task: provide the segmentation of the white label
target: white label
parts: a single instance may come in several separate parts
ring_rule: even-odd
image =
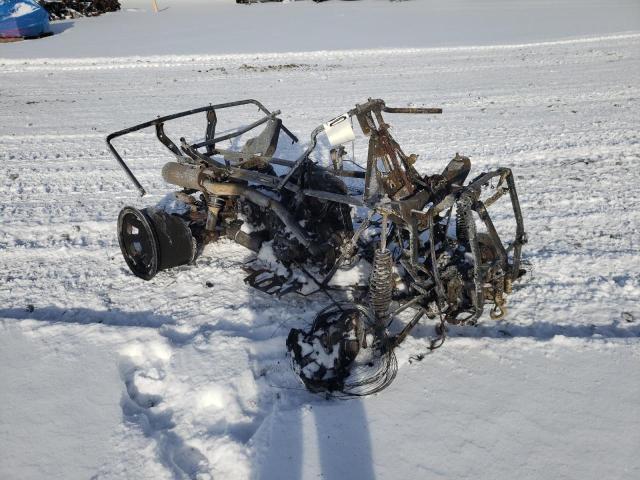
[[[324,124],[323,127],[331,146],[336,146],[355,140],[355,136],[348,114],[345,113]]]

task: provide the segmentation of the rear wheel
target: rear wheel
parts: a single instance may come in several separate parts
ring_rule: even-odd
[[[149,208],[138,210],[132,207],[125,207],[120,213],[118,220],[118,238],[121,250],[128,266],[135,275],[149,281],[159,271],[190,263],[195,258],[197,249],[196,241],[188,224],[179,216],[170,214],[155,208]]]
[[[118,219],[118,238],[120,247],[126,263],[134,274],[142,279],[149,280],[154,277],[158,270],[158,250],[159,248],[157,236],[149,220],[143,212],[132,207],[125,207],[120,213]]]

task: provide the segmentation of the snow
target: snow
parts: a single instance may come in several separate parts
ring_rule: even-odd
[[[190,207],[185,202],[178,198],[174,192],[166,194],[155,207],[155,208],[171,214],[175,214],[180,215],[184,214],[190,210]]]
[[[160,14],[153,13],[151,0],[121,0],[123,11],[86,19],[51,22],[51,29],[57,34],[46,42],[39,42],[36,47],[25,44],[3,45],[1,58],[43,58],[92,57],[256,53],[269,53],[394,48],[412,48],[531,43],[570,38],[590,37],[637,30],[640,19],[638,0],[516,0],[415,0],[390,4],[389,0],[333,1],[318,4],[309,0],[247,5],[236,5],[234,0],[158,0]],[[335,111],[334,117],[343,110]]]
[[[584,347],[583,338],[570,347],[525,338],[514,338],[489,345],[481,340],[463,346],[453,339],[446,349],[419,362],[403,367],[391,388],[374,397],[335,404],[322,402],[277,412],[270,424],[270,449],[263,451],[261,479],[313,478],[321,471],[324,478],[513,478],[515,471],[523,479],[557,478],[636,478],[639,471],[635,453],[640,440],[637,399],[638,385],[637,355],[626,345]],[[628,368],[629,375],[623,383],[615,373]],[[602,363],[615,366],[607,376]],[[623,425],[625,416],[631,423]],[[615,397],[615,409],[610,407]],[[619,413],[628,409],[629,415]]]
[[[53,38],[0,46],[0,478],[232,478],[487,478],[639,478],[640,380],[637,365],[640,354],[640,220],[638,116],[640,93],[640,19],[637,2],[393,2],[296,2],[245,6],[157,0],[165,11],[153,17],[148,2],[125,2],[124,12],[59,24]],[[368,97],[381,97],[390,105],[442,106],[442,116],[390,116],[394,134],[407,153],[419,153],[418,170],[439,173],[456,151],[471,157],[474,175],[497,166],[513,167],[530,240],[524,251],[531,270],[509,298],[509,315],[500,323],[483,316],[479,327],[455,327],[443,347],[418,362],[410,357],[425,353],[434,324],[424,320],[397,352],[400,368],[394,384],[376,396],[350,401],[328,401],[303,390],[284,355],[288,329],[307,326],[326,298],[270,297],[245,286],[243,263],[256,255],[226,240],[208,246],[195,267],[183,266],[144,282],[129,274],[115,236],[117,213],[125,204],[143,208],[160,202],[170,190],[160,177],[160,166],[171,159],[148,130],[116,142],[151,195],[141,200],[103,144],[107,133],[175,111],[249,96],[281,111],[284,122],[305,142],[312,129]],[[203,136],[204,117],[167,131],[171,135]],[[493,214],[499,227],[506,227],[506,205],[496,204]],[[278,156],[295,157],[302,147],[282,142]],[[372,25],[383,22],[404,27],[372,35]],[[356,140],[356,161],[362,161],[366,141]],[[260,19],[271,22],[269,41],[259,26]],[[240,111],[239,120],[255,120],[254,110]],[[421,29],[427,8],[433,23]],[[340,39],[328,34],[339,27]]]
[[[72,328],[66,328],[57,335],[53,332],[42,341],[36,324],[27,329],[5,324],[0,329],[0,354],[2,387],[0,391],[0,401],[4,407],[0,411],[0,478],[44,478],[57,471],[62,463],[67,478],[89,478],[94,474],[99,462],[105,460],[112,448],[112,442],[121,427],[121,412],[116,394],[121,389],[121,382],[112,356],[104,344],[105,336],[97,347],[84,333],[78,338]],[[51,342],[58,348],[50,348]]]
[[[356,285],[366,285],[371,274],[371,264],[364,259],[360,259],[356,264],[345,268],[338,269],[328,284],[334,286],[341,286],[346,287]]]
[[[263,242],[259,251],[257,257],[264,266],[272,271],[276,274],[286,278],[289,276],[289,269],[277,259],[276,255],[273,249],[273,241],[266,242]],[[255,278],[258,282],[262,281],[271,276],[271,275],[265,273]]]

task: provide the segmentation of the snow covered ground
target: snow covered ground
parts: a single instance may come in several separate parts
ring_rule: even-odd
[[[49,40],[0,45],[0,478],[262,478],[267,479],[340,478],[633,479],[640,478],[640,236],[639,110],[640,104],[640,6],[619,0],[611,4],[565,1],[555,11],[549,2],[483,2],[482,19],[511,19],[509,31],[444,29],[437,38],[407,27],[383,35],[376,45],[363,40],[371,29],[363,22],[340,43],[319,44],[323,22],[354,26],[358,2],[296,3],[242,7],[219,2],[221,30],[240,36],[226,19],[269,17],[287,32],[293,19],[316,17],[307,37],[293,43],[275,35],[267,43],[252,30],[243,43],[205,43],[215,34],[201,27],[189,38],[178,22],[175,43],[164,31],[163,17],[136,35],[125,29],[137,11],[78,21]],[[433,325],[419,326],[398,352],[400,368],[396,381],[380,395],[353,401],[327,401],[302,391],[285,359],[284,339],[290,328],[305,325],[324,302],[291,296],[276,300],[244,285],[242,265],[252,254],[226,241],[209,246],[195,267],[179,268],[145,283],[128,273],[115,237],[115,218],[123,205],[144,206],[156,202],[166,190],[158,171],[168,158],[149,131],[118,142],[151,196],[140,199],[106,149],[105,134],[172,111],[248,97],[283,111],[282,119],[304,140],[315,126],[369,97],[382,97],[391,105],[443,106],[443,116],[390,117],[404,151],[420,153],[419,170],[438,173],[456,151],[471,156],[475,173],[500,165],[514,168],[530,241],[524,252],[532,270],[509,298],[510,313],[502,323],[483,317],[480,327],[453,328],[445,345],[419,363],[408,358],[425,350]],[[467,17],[467,10],[417,2],[370,2],[389,19],[420,23],[408,11]],[[533,12],[573,12],[574,21],[527,28],[521,16]],[[192,0],[182,12],[173,1],[163,13],[204,25]],[[177,134],[202,135],[204,120],[188,124]]]
[[[70,57],[90,57],[172,54],[220,54],[386,48],[417,48],[421,47],[523,43],[636,31],[640,22],[638,0],[416,0],[391,3],[387,0],[331,1],[318,4],[310,0],[236,6],[235,0],[157,0],[161,13],[153,14],[150,0],[121,0],[123,11],[94,18],[54,22],[51,29],[58,34],[46,42],[14,44],[2,47],[1,57],[9,58]]]

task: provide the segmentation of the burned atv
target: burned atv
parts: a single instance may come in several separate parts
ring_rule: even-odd
[[[183,189],[158,205],[140,210],[126,206],[118,217],[118,236],[121,249],[130,270],[147,281],[160,271],[193,262],[208,242],[226,237],[260,254],[247,267],[247,283],[267,293],[281,295],[293,291],[307,296],[319,292],[327,296],[331,304],[319,313],[308,331],[292,329],[286,341],[294,369],[309,391],[361,396],[381,390],[393,380],[397,368],[394,350],[425,315],[438,321],[432,349],[443,343],[447,324],[475,324],[488,304],[493,320],[506,315],[505,295],[511,292],[513,282],[521,276],[521,248],[527,241],[512,172],[504,167],[481,174],[464,186],[471,169],[469,158],[457,154],[441,174],[422,176],[414,167],[417,155],[404,153],[381,114],[441,114],[440,108],[390,108],[380,99],[373,99],[314,129],[307,149],[294,161],[274,156],[281,136],[298,141],[278,117],[254,99],[204,107],[155,119],[107,136],[107,146],[142,195],[146,192],[111,143],[115,138],[153,126],[158,139],[176,158],[161,169],[164,180]],[[207,120],[204,138],[191,144],[181,137],[178,145],[165,134],[164,123],[203,112]],[[217,134],[218,111],[254,104],[264,115],[253,123],[222,134]],[[354,141],[353,118],[369,141],[365,167],[358,166],[342,145]],[[322,133],[334,148],[330,150],[331,165],[324,167],[310,158]],[[511,207],[500,210],[499,225],[494,223],[486,210],[507,193]],[[221,146],[227,139],[236,144],[241,136],[262,126],[260,133],[246,141],[241,148],[227,149]],[[505,245],[499,235],[497,226],[511,234],[511,241]],[[412,309],[414,313],[402,322],[402,317]]]

